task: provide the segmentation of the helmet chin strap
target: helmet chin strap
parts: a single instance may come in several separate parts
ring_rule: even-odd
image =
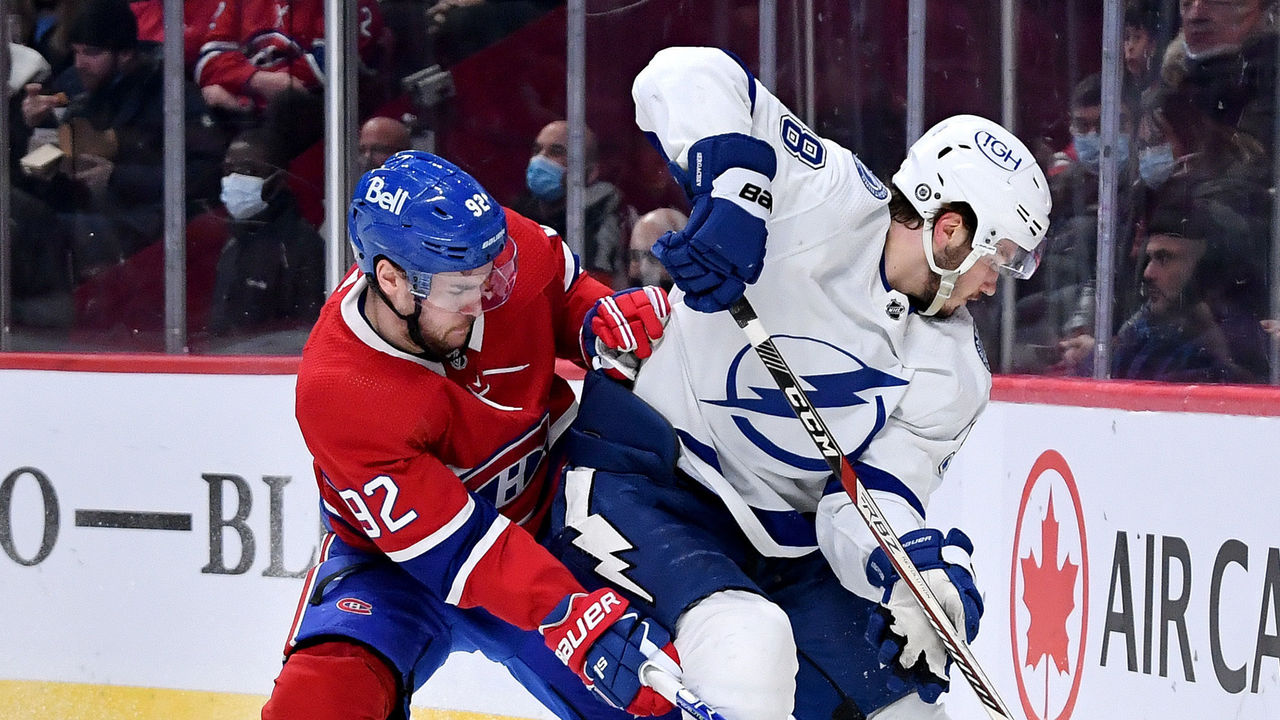
[[[419,319],[422,308],[422,298],[416,295],[412,296],[414,300],[414,308],[412,312],[407,314],[401,313],[380,286],[375,277],[369,275],[369,283],[380,298],[393,313],[405,323],[409,339],[426,354],[434,357],[420,331]]]
[[[983,255],[975,247],[971,250],[965,259],[957,268],[949,270],[940,267],[935,260],[932,239],[934,224],[933,219],[925,219],[922,235],[925,256],[931,270],[940,276],[939,288],[929,307],[919,313],[924,316],[929,317],[936,315],[951,296],[958,278],[972,268]]]

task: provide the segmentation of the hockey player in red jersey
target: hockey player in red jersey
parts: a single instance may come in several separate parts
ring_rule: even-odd
[[[454,650],[480,651],[500,663],[561,718],[617,718],[668,713],[672,706],[639,681],[639,668],[649,661],[678,676],[679,670],[667,631],[638,613],[607,586],[590,593],[535,540],[554,492],[548,470],[576,406],[570,386],[553,372],[556,358],[583,359],[580,348],[646,357],[666,318],[666,295],[654,287],[615,294],[580,271],[576,258],[555,233],[500,207],[477,182],[455,166],[430,154],[407,150],[360,178],[347,217],[358,264],[326,304],[303,352],[297,383],[296,415],[314,462],[327,534],[318,564],[307,577],[274,691],[262,714],[264,719],[408,718],[410,697]]]

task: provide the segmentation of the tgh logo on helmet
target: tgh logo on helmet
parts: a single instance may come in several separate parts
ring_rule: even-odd
[[[979,148],[985,156],[998,166],[1011,172],[1016,171],[1022,163],[1022,158],[1014,156],[1012,148],[1002,140],[991,133],[984,130],[975,133],[975,140]]]
[[[386,181],[381,177],[375,177],[370,180],[364,199],[398,216],[401,212],[405,202],[410,194],[402,188],[397,189],[394,193],[383,190]]]

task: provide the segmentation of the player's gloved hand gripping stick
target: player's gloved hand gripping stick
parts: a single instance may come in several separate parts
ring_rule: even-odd
[[[747,298],[743,296],[729,307],[730,313],[743,331],[826,461],[832,473],[838,477],[884,552],[886,560],[915,598],[935,631],[939,634],[951,658],[969,683],[993,720],[1014,720],[1015,716],[999,696],[960,632],[952,624],[942,604],[934,594],[873,499],[865,489],[834,438],[801,387],[797,378],[778,351]]]
[[[610,588],[602,588],[589,594],[577,593],[565,597],[543,622],[539,629],[547,645],[563,663],[578,675],[588,688],[596,692],[609,704],[637,716],[661,715],[672,710],[672,704],[641,680],[641,668],[655,666],[674,676],[679,674],[678,656],[666,630],[630,607],[626,599]]]

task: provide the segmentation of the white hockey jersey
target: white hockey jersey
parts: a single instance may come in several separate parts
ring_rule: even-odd
[[[884,272],[884,245],[889,226],[888,189],[847,149],[815,135],[732,56],[712,48],[671,48],[659,52],[633,83],[638,125],[657,139],[668,158],[684,167],[689,146],[704,137],[731,132],[747,134],[771,144],[778,158],[763,272],[746,291],[764,326],[898,534],[922,527],[927,501],[989,397],[991,376],[971,318],[962,308],[948,319],[925,318],[909,310],[908,297],[889,287]],[[865,559],[876,543],[729,312],[700,313],[684,305],[676,291],[673,314],[662,343],[641,370],[634,390],[671,420],[683,444],[680,467],[720,496],[757,549],[768,556],[795,557],[822,548],[845,587],[879,600],[864,578]]]

